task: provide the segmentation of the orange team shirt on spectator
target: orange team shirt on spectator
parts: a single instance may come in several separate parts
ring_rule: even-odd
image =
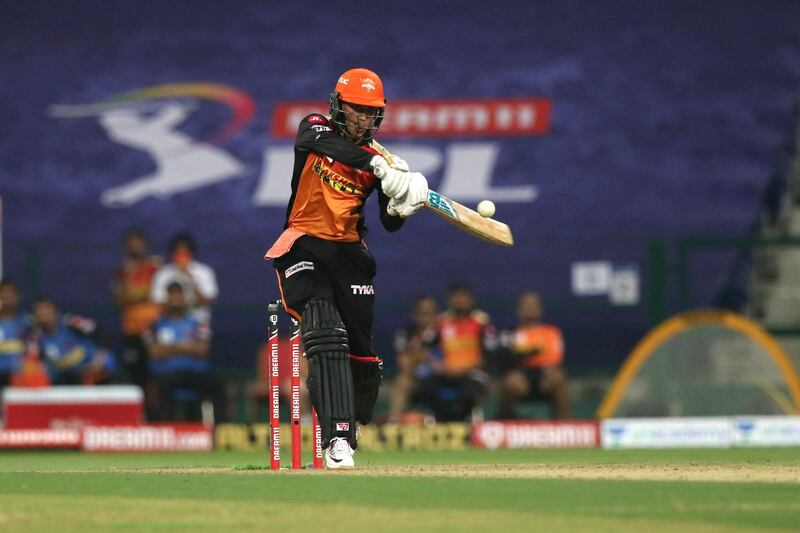
[[[150,258],[133,271],[119,270],[118,279],[127,296],[139,297],[145,300],[125,306],[122,312],[122,331],[127,335],[140,335],[147,331],[160,313],[160,309],[158,305],[148,301],[152,280],[155,273],[160,266]]]
[[[529,368],[554,367],[562,363],[564,355],[564,348],[562,334],[558,327],[546,324],[537,324],[535,325],[521,326],[516,329],[514,335],[514,351],[519,354],[523,354],[538,350],[534,353],[523,358],[522,366]]]
[[[483,362],[483,342],[484,328],[489,324],[489,316],[482,311],[474,310],[464,317],[458,317],[450,312],[445,312],[442,316],[440,323],[440,334],[444,367],[445,372],[452,374],[460,374],[481,367]]]

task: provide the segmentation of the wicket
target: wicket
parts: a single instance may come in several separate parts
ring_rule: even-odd
[[[279,312],[282,302],[277,299],[268,305],[269,393],[270,433],[270,470],[280,470],[280,394],[279,349]],[[298,469],[302,467],[301,432],[300,369],[300,322],[291,316],[290,344],[291,348],[291,374],[290,379],[291,393],[290,410],[291,432],[291,469]],[[312,423],[312,468],[322,468],[321,430],[315,410],[311,407]]]

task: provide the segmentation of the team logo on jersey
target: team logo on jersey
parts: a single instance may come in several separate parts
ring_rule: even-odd
[[[307,261],[302,261],[297,263],[286,269],[284,273],[284,277],[288,279],[289,277],[298,272],[304,270],[314,270],[314,263]]]
[[[314,123],[320,123],[320,124],[325,122],[325,120],[322,116],[318,115],[312,115],[307,118],[307,122]]]
[[[349,431],[349,423],[336,423],[336,431]]]
[[[374,295],[374,289],[373,285],[357,285],[350,285],[354,295]]]
[[[362,197],[366,196],[362,188],[348,180],[330,168],[325,162],[323,158],[319,156],[314,156],[311,167],[314,172],[319,175],[323,182],[335,190]]]

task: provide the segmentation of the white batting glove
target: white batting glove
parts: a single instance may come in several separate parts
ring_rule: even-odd
[[[396,156],[393,156],[393,160],[390,165],[394,169],[404,172],[409,172],[410,168],[408,164],[405,160],[400,158]]]
[[[389,170],[381,182],[381,188],[386,195],[392,198],[401,198],[407,193],[410,182],[410,178],[411,174],[408,172],[404,172],[391,168]]]
[[[370,166],[373,172],[378,179],[383,179],[388,172],[390,168],[389,164],[383,157],[379,155],[375,155],[370,161]]]
[[[391,198],[387,206],[386,211],[390,216],[400,216],[399,212],[397,208],[397,201],[393,198]]]
[[[377,177],[381,180],[390,167],[405,173],[411,170],[407,162],[403,159],[396,156],[392,156],[392,163],[390,164],[381,155],[376,155],[370,160],[370,165]]]
[[[387,213],[392,216],[398,216],[402,218],[406,218],[414,214],[422,208],[423,204],[412,205],[404,199],[402,200],[398,200],[394,198],[391,198],[386,209]]]
[[[410,182],[408,190],[405,195],[400,198],[391,198],[387,206],[387,214],[394,216],[398,216],[406,218],[416,213],[424,206],[424,202],[428,194],[428,185],[426,177],[419,172],[410,173]]]
[[[419,172],[410,172],[410,181],[407,193],[406,194],[406,200],[409,204],[421,206],[428,196],[428,182],[425,176]]]
[[[386,195],[392,198],[400,198],[404,196],[408,190],[412,175],[408,172],[401,171],[391,167],[383,157],[376,155],[371,159],[370,164],[376,177],[381,178],[381,188]]]

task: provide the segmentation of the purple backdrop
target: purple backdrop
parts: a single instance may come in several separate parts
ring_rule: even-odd
[[[5,272],[30,289],[53,295],[74,310],[92,313],[111,329],[116,328],[107,285],[120,254],[119,239],[127,226],[147,228],[157,251],[162,251],[171,233],[188,228],[198,237],[201,259],[216,268],[222,290],[216,314],[215,364],[244,367],[253,363],[255,346],[263,339],[265,303],[276,296],[271,269],[260,258],[280,230],[285,208],[257,196],[271,168],[279,168],[291,141],[268,136],[273,108],[282,101],[325,100],[339,73],[353,66],[368,66],[381,74],[390,100],[534,97],[548,98],[553,108],[548,132],[536,136],[388,139],[389,143],[437,161],[428,175],[433,187],[441,186],[454,150],[489,149],[488,167],[492,188],[534,186],[536,199],[498,202],[498,217],[513,226],[518,244],[512,249],[495,248],[460,233],[427,213],[412,218],[402,233],[387,236],[376,221],[374,200],[368,207],[372,230],[368,243],[378,259],[376,347],[387,355],[393,329],[404,322],[410,300],[427,291],[441,297],[447,284],[460,279],[475,285],[482,303],[502,325],[513,320],[513,300],[522,288],[541,290],[552,320],[566,329],[569,367],[614,367],[649,326],[644,305],[613,306],[606,297],[578,297],[570,288],[570,267],[576,261],[601,260],[638,269],[644,281],[647,240],[655,236],[742,235],[757,216],[761,196],[788,136],[800,65],[800,5],[790,2],[603,2],[575,1],[444,3],[431,12],[429,2],[305,2],[301,3],[133,2],[5,3],[0,21],[0,193],[3,199]],[[113,125],[108,99],[124,95],[140,119],[152,119],[171,104],[183,115],[175,130],[191,142],[212,138],[251,98],[255,112],[232,136],[208,145],[220,159],[209,158],[219,181],[161,196],[147,195],[120,208],[102,202],[103,194],[160,169],[151,151],[111,137],[125,134],[126,116]],[[698,272],[698,303],[713,302],[729,258],[724,255]],[[159,95],[129,92],[156,86],[167,92]],[[169,94],[166,84],[184,84]]]

